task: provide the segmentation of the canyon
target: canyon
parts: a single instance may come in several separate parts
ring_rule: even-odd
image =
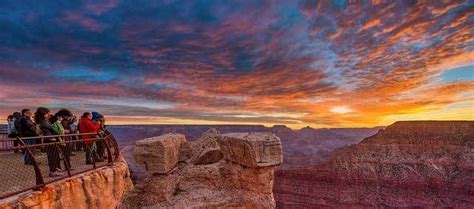
[[[279,170],[275,173],[275,183],[274,192],[278,208],[323,208],[346,207],[350,208],[373,207],[411,207],[434,208],[444,207],[459,208],[474,208],[474,121],[407,121],[397,122],[381,130],[376,134],[363,140],[358,144],[340,149],[331,155],[327,160],[312,168]]]
[[[316,128],[306,127],[297,130],[291,129],[284,125],[276,125],[271,127],[267,127],[260,125],[120,125],[109,127],[111,131],[116,137],[121,147],[130,146],[134,146],[136,141],[142,139],[161,135],[169,133],[179,133],[184,135],[188,141],[193,141],[198,139],[202,134],[209,129],[214,128],[221,133],[242,132],[271,132],[278,136],[281,140],[283,150],[284,160],[279,169],[294,168],[303,168],[317,165],[332,154],[333,150],[346,146],[358,143],[363,139],[376,133],[383,127],[363,128]]]
[[[233,126],[229,125],[215,126],[112,126],[112,131],[119,141],[123,158],[121,163],[46,186],[42,190],[16,196],[16,200],[0,207],[5,208],[69,208],[77,206],[83,208],[188,208],[223,207],[250,208],[438,208],[474,208],[474,121],[401,121],[385,127],[354,129],[315,129],[308,127],[296,131],[283,126]]]

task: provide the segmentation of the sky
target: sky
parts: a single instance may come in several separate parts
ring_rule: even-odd
[[[412,1],[380,1],[250,0],[236,1],[220,0],[106,1],[3,0],[0,4],[0,117],[5,118],[14,111],[42,106],[52,109],[68,108],[79,114],[85,111],[97,111],[103,113],[110,124],[261,124],[265,125],[284,124],[296,129],[305,126],[320,127],[366,127],[390,124],[399,120],[474,120],[474,1]]]

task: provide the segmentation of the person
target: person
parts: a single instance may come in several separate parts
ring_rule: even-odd
[[[72,121],[71,125],[70,123],[71,132],[72,134],[76,134],[79,133],[79,128],[78,124],[79,122],[76,116],[73,116]],[[73,147],[75,151],[81,151],[83,149],[84,145],[81,141],[74,143],[74,147]],[[79,138],[78,136],[74,136],[73,135],[72,140],[79,140]]]
[[[65,137],[63,136],[57,136],[58,142],[64,142],[58,145],[58,146],[62,154],[65,169],[72,170],[71,166],[70,161],[71,152],[68,145],[65,143]],[[50,118],[51,127],[56,135],[63,135],[65,134],[65,130],[62,124],[63,119],[61,115],[57,113],[55,115]]]
[[[60,165],[60,154],[58,145],[56,144],[57,140],[55,137],[51,138],[45,138],[47,159],[48,159],[49,175],[51,177],[55,177],[60,176],[62,171]],[[40,129],[42,136],[48,136],[55,135],[55,132],[53,128],[50,121],[51,113],[49,109],[42,107],[38,107],[35,116],[35,120],[37,124],[39,124]]]
[[[106,131],[105,120],[103,115],[97,112],[92,112],[92,122],[95,124],[99,124],[98,136],[103,137],[106,135]],[[96,141],[97,152],[100,159],[104,160],[105,154],[105,145],[104,141]]]
[[[18,139],[16,139],[19,135],[19,130],[16,125],[19,121],[21,118],[21,114],[18,112],[16,112],[11,115],[8,116],[7,121],[8,128],[7,137],[15,140],[12,142],[14,143],[14,147],[18,147],[19,142]],[[18,153],[20,151],[17,149],[15,149],[14,153]]]
[[[23,115],[19,112],[14,112],[13,115],[14,121],[13,126],[14,124],[13,132],[14,130],[13,134],[14,134],[12,138],[15,138],[19,136],[19,132],[18,130],[20,129],[20,125],[19,123],[22,116]],[[19,143],[19,141],[17,138],[14,142],[14,146],[17,147]],[[20,151],[20,149],[16,149],[15,152],[16,153]]]
[[[81,137],[83,138],[85,142],[86,150],[86,164],[92,164],[95,162],[99,162],[103,161],[99,158],[97,151],[97,147],[95,141],[93,140],[91,135],[85,135]],[[80,133],[97,133],[100,127],[100,124],[96,124],[92,122],[92,114],[89,112],[84,112],[79,123],[79,129]]]
[[[60,109],[55,115],[62,118],[61,124],[64,129],[64,133],[62,134],[72,134],[74,133],[71,126],[73,124],[73,120],[74,116],[72,112],[70,110],[66,109]],[[75,154],[71,151],[74,150],[75,144],[73,143],[68,143],[67,146],[66,150],[70,155],[71,156],[75,156]],[[66,135],[65,140],[70,142],[71,141],[73,140],[73,136],[67,136]]]
[[[14,138],[16,137],[12,137],[12,133],[13,133],[17,130],[13,130],[15,129],[14,124],[14,119],[13,115],[9,115],[7,118],[7,133],[9,138]]]
[[[20,120],[19,121],[19,133],[20,137],[34,137],[38,136],[36,125],[33,121],[32,119],[33,113],[30,109],[23,109],[21,112],[22,116]],[[25,150],[24,153],[24,163],[27,165],[33,165],[32,157],[31,156],[29,151]],[[27,139],[23,142],[27,145],[31,145],[35,144],[35,140],[33,139]],[[30,150],[33,155],[37,149],[33,148],[32,148],[28,150]]]

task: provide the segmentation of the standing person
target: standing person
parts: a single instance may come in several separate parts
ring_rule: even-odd
[[[29,109],[24,109],[21,111],[22,117],[19,122],[19,133],[20,137],[34,137],[38,136],[36,126],[32,119],[33,116],[33,112]],[[32,158],[30,154],[26,149],[24,152],[24,163],[27,165],[33,165],[33,163]],[[27,139],[23,142],[27,145],[31,145],[35,144],[35,140],[33,139]],[[36,148],[30,148],[29,150],[34,154],[36,150]]]
[[[79,133],[78,120],[76,116],[73,116],[72,121],[70,125],[71,132],[72,134],[76,134]],[[81,141],[72,144],[75,146],[72,146],[73,150],[76,151],[81,151],[84,146],[84,145]],[[72,140],[79,140],[79,137],[77,136],[72,136]]]
[[[97,147],[96,142],[92,140],[92,136],[90,135],[85,135],[81,138],[85,140],[86,150],[86,164],[92,164],[95,162],[99,162],[103,161],[99,158],[97,151]],[[100,124],[94,124],[92,121],[92,114],[89,112],[84,112],[79,123],[79,129],[80,133],[97,133],[100,127]]]
[[[102,114],[101,114],[97,112],[92,112],[92,117],[93,115],[92,121],[94,124],[98,124],[99,126],[98,134],[100,137],[104,137],[106,129],[105,128],[105,120]],[[104,160],[105,150],[105,145],[104,141],[96,141],[97,152],[100,159]]]
[[[9,115],[7,118],[7,137],[10,138],[16,138],[15,133],[14,135],[15,130],[16,132],[14,124],[15,121],[13,115]]]
[[[7,131],[8,131],[7,133],[9,138],[14,138],[17,137],[13,135],[16,130],[15,129],[14,123],[15,121],[13,115],[9,115],[7,118],[7,123],[8,127]]]
[[[63,155],[63,157],[64,165],[65,169],[71,169],[70,159],[71,153],[69,147],[65,142],[65,137],[63,136],[59,136],[57,141],[62,142],[62,143],[58,145],[59,148]],[[50,118],[51,126],[56,135],[63,135],[65,134],[65,130],[63,126],[62,125],[62,121],[64,120],[57,112],[55,115]]]
[[[14,120],[13,121],[14,128],[13,129],[14,138],[18,137],[19,135],[20,125],[20,121],[22,117],[22,114],[19,112],[14,112],[13,115]],[[14,142],[14,146],[17,147],[19,145],[19,141],[17,138]],[[16,153],[20,151],[19,149],[16,149],[15,152]]]
[[[14,139],[13,144],[14,142],[14,147],[18,147],[19,142],[18,139],[16,139],[19,135],[19,126],[16,124],[18,124],[20,119],[21,119],[21,115],[18,111],[7,117],[8,133],[8,138]],[[17,149],[15,149],[15,153],[19,152],[19,150]]]
[[[55,115],[62,118],[61,124],[64,129],[64,133],[62,134],[72,134],[74,133],[71,127],[72,123],[73,125],[73,120],[74,116],[72,112],[70,110],[66,109],[60,109]],[[67,147],[67,151],[70,155],[71,156],[75,156],[75,154],[71,151],[74,150],[74,143],[68,143],[66,147]],[[73,140],[73,136],[67,136],[66,135],[65,140],[69,142]]]
[[[16,138],[18,136],[17,131],[14,126],[15,120],[12,114],[7,117],[7,137],[14,140],[13,143],[14,143],[14,147],[16,147],[18,146],[18,142]],[[14,152],[17,153],[18,151],[16,148]]]
[[[60,156],[58,144],[53,144],[58,141],[56,138],[46,138],[46,150],[48,161],[49,170],[50,172],[49,177],[56,177],[61,175],[60,160]],[[42,107],[38,107],[35,116],[35,120],[39,125],[41,132],[43,136],[48,136],[55,135],[55,131],[52,127],[50,120],[51,114],[49,109]]]

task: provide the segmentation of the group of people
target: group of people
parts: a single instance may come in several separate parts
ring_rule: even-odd
[[[101,141],[93,139],[98,136],[105,136],[108,132],[105,125],[105,119],[102,114],[95,112],[84,112],[79,120],[69,109],[61,109],[54,114],[47,108],[43,107],[38,107],[35,113],[29,109],[24,109],[20,112],[16,112],[7,117],[8,127],[8,138],[15,138],[19,137],[24,138],[23,142],[27,145],[42,144],[41,148],[46,152],[50,174],[50,178],[62,175],[65,170],[61,168],[61,155],[65,169],[71,170],[70,157],[76,155],[72,152],[84,150],[86,153],[86,164],[92,164],[96,162],[102,162],[104,159],[105,144]],[[16,149],[15,152],[22,152],[24,156],[24,163],[27,165],[33,165],[31,154],[37,152],[36,148],[32,147],[27,150]],[[77,133],[98,133],[91,135],[82,135],[79,137],[76,135],[67,136],[67,134],[74,134]],[[19,147],[19,140],[14,140],[14,147]],[[83,140],[72,143],[66,141],[78,140],[83,138]],[[34,137],[33,139],[24,137]]]

